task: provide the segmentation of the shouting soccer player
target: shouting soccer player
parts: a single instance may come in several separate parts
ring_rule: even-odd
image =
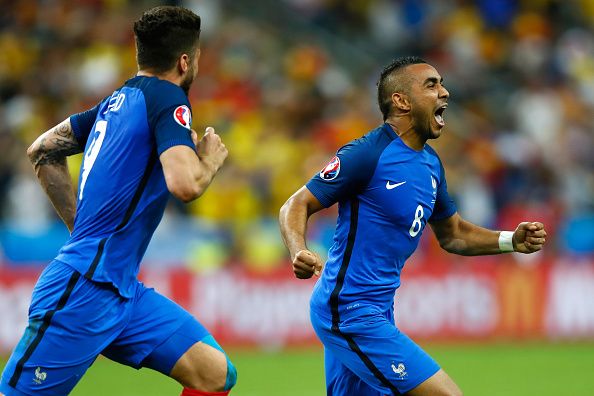
[[[139,73],[90,110],[70,117],[38,138],[27,151],[40,181],[56,210],[71,232],[71,236],[56,258],[42,273],[34,289],[29,314],[29,325],[3,371],[0,390],[5,396],[22,395],[62,396],[69,393],[99,354],[126,365],[154,369],[177,380],[184,388],[182,395],[227,395],[237,379],[235,368],[209,332],[184,309],[137,280],[139,265],[152,235],[162,217],[170,193],[185,202],[195,200],[205,191],[227,156],[227,151],[219,136],[209,127],[200,141],[191,127],[191,111],[187,93],[198,71],[200,18],[189,10],[177,7],[158,7],[145,12],[134,25]],[[78,192],[74,194],[66,164],[66,157],[84,150],[84,160],[81,171]]]
[[[511,252],[532,253],[541,249],[547,236],[542,223],[520,223],[515,231],[490,231],[461,219],[448,193],[444,169],[436,152],[426,144],[426,140],[438,138],[445,124],[443,115],[448,103],[449,94],[435,68],[415,56],[396,59],[384,69],[378,83],[378,100],[385,124],[342,147],[328,165],[290,198],[280,210],[280,223],[282,235],[290,254],[295,275],[300,279],[322,274],[315,286],[310,304],[311,321],[318,336],[324,345],[327,394],[335,396],[412,395],[461,395],[460,389],[430,356],[395,326],[393,312],[394,293],[400,284],[400,275],[406,259],[415,251],[426,223],[430,224],[442,248],[449,252],[464,255],[481,255]],[[339,215],[333,243],[324,270],[320,257],[306,247],[305,235],[308,217],[320,210],[331,206],[339,202]]]

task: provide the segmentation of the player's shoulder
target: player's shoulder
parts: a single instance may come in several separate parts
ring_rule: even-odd
[[[431,159],[430,161],[433,165],[433,166],[437,167],[442,174],[443,174],[443,164],[436,150],[429,145],[425,143],[424,150]]]
[[[424,146],[424,150],[429,154],[433,156],[439,157],[436,151],[436,150],[427,143]]]
[[[438,160],[441,164],[441,160],[436,150],[428,144],[425,144],[424,149],[424,150],[429,156],[433,157]]]
[[[165,80],[160,79],[156,77],[141,76],[137,76],[127,80],[125,86],[131,88],[136,88],[142,91],[145,101],[161,105],[165,107],[177,104],[180,105],[189,105],[189,101],[182,88],[177,85]]]
[[[348,154],[358,156],[368,160],[372,158],[377,160],[381,154],[394,138],[391,133],[387,124],[384,124],[355,139],[343,146],[338,151],[339,154]]]

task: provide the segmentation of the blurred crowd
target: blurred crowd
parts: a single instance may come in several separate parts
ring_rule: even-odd
[[[479,224],[500,229],[513,229],[521,219],[544,221],[550,236],[546,255],[594,256],[594,83],[594,2],[589,0],[477,0],[473,1],[385,0],[268,0],[241,2],[231,0],[143,1],[109,0],[13,0],[0,3],[0,263],[49,261],[67,235],[37,183],[24,151],[36,136],[71,114],[90,108],[136,72],[131,24],[145,9],[158,4],[184,5],[203,16],[202,53],[199,77],[190,92],[195,130],[214,125],[230,151],[228,162],[204,196],[187,206],[173,200],[146,256],[151,263],[184,263],[199,269],[241,264],[260,271],[277,267],[286,259],[275,221],[280,205],[327,163],[338,147],[382,123],[376,100],[376,81],[383,66],[399,55],[419,55],[437,67],[451,95],[444,135],[430,144],[438,150],[445,166],[450,190],[463,217]],[[318,215],[310,228],[312,247],[323,253],[331,242],[336,212],[334,208]],[[69,161],[73,180],[77,180],[80,156]],[[425,238],[429,249],[437,248]]]

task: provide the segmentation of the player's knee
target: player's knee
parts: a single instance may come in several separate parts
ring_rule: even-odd
[[[203,376],[202,380],[207,391],[215,392],[228,391],[236,384],[237,378],[237,370],[226,355],[224,355],[224,360],[219,360],[213,367],[210,374],[205,379]]]
[[[228,373],[229,372],[228,365],[228,359],[224,353],[220,351],[220,356],[217,356],[217,358],[211,362],[211,368],[207,374],[202,372],[203,375],[201,379],[204,384],[204,390],[212,392],[220,392],[226,390]]]
[[[221,351],[217,358],[211,361],[210,368],[207,373],[205,372],[196,373],[194,387],[208,392],[218,392],[231,390],[237,381],[237,371],[235,367],[223,351]]]
[[[202,340],[206,344],[216,349],[220,354],[217,355],[216,362],[216,374],[211,377],[216,384],[211,384],[219,390],[228,391],[237,383],[237,370],[221,347],[211,335]]]

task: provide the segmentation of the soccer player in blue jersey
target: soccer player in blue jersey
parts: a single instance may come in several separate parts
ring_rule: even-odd
[[[290,253],[294,273],[300,279],[322,274],[314,288],[310,303],[311,320],[315,331],[324,345],[327,394],[332,396],[429,395],[461,395],[460,389],[429,355],[395,326],[393,310],[394,297],[405,261],[415,250],[426,223],[430,224],[442,248],[449,252],[464,255],[481,255],[511,252],[532,253],[541,249],[546,236],[543,224],[536,222],[523,222],[513,231],[493,231],[480,227],[462,219],[448,194],[444,170],[437,153],[425,142],[439,137],[445,124],[443,114],[447,107],[449,95],[437,70],[417,57],[398,58],[383,70],[378,83],[378,101],[385,123],[341,148],[327,166],[289,199],[280,211],[281,234]],[[319,255],[307,249],[305,237],[308,218],[313,214],[338,202],[339,214],[333,243],[324,269]]]
[[[181,307],[137,280],[139,265],[152,235],[161,219],[170,194],[186,202],[196,199],[205,191],[227,156],[227,151],[219,136],[210,127],[199,141],[191,126],[191,111],[187,93],[198,70],[200,18],[191,11],[178,7],[158,7],[145,12],[134,25],[139,73],[90,110],[70,117],[38,138],[27,150],[40,182],[56,210],[71,232],[71,236],[57,256],[42,273],[33,291],[28,327],[5,367],[0,384],[0,392],[7,396],[41,395],[46,396],[61,396],[69,393],[99,354],[134,368],[149,367],[173,378],[184,387],[183,396],[227,395],[237,379],[235,369],[216,341],[200,323]],[[83,151],[84,157],[76,195],[73,191],[65,157]]]

